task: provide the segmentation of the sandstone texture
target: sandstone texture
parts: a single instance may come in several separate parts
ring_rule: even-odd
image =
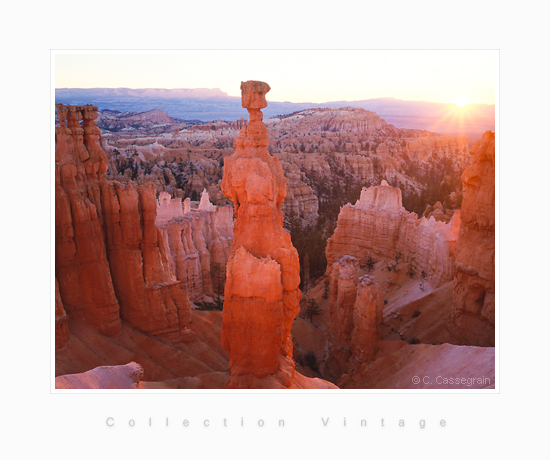
[[[334,382],[352,366],[360,362],[366,362],[372,359],[378,349],[378,342],[382,337],[380,326],[382,319],[382,311],[384,304],[380,287],[368,274],[358,278],[359,265],[357,259],[351,256],[345,256],[332,265],[330,275],[329,319],[326,329],[328,345],[328,357],[323,367],[323,374]]]
[[[172,199],[169,193],[163,192],[159,193],[157,212],[155,223],[157,227],[159,227],[165,224],[172,219],[176,217],[182,217],[184,213],[184,209],[182,203],[181,198],[176,198]]]
[[[204,192],[198,210],[189,210],[182,215],[180,199],[172,199],[163,205],[166,209],[165,213],[161,219],[157,214],[157,225],[160,230],[167,249],[167,257],[170,270],[182,284],[188,295],[190,300],[194,302],[203,300],[204,296],[214,296],[214,289],[221,290],[224,286],[217,286],[214,272],[218,269],[224,274],[231,249],[233,238],[233,211],[232,206],[217,207],[212,205],[208,199],[208,193]],[[177,211],[170,214],[173,205]]]
[[[462,221],[456,245],[456,253],[452,320],[450,326],[451,331],[467,345],[494,346],[495,342],[495,134],[489,131],[470,148],[473,162],[462,174],[463,198],[461,216]]]
[[[160,231],[155,224],[157,205],[155,186],[150,184],[139,186],[132,182],[122,183],[105,179],[103,175],[107,170],[107,157],[99,142],[100,129],[96,127],[97,106],[67,106],[56,104],[60,125],[56,130],[56,213],[56,274],[61,302],[69,317],[84,321],[104,335],[118,335],[121,330],[121,318],[142,331],[176,340],[189,321],[190,304],[187,295],[170,271],[164,243]]]
[[[354,205],[348,204],[342,207],[338,219],[337,226],[333,235],[328,241],[326,250],[327,260],[327,274],[335,262],[346,255],[352,255],[362,261],[369,256],[377,258],[393,259],[397,256],[404,260],[413,260],[418,271],[424,270],[434,286],[438,286],[452,279],[455,247],[460,225],[460,211],[455,211],[452,218],[448,223],[436,221],[434,217],[418,219],[417,214],[407,212],[402,205],[401,189],[387,185],[387,181],[382,181],[382,185],[363,188],[360,199]]]
[[[265,95],[271,88],[266,83],[257,81],[241,82],[242,104],[249,112],[250,121],[234,141],[235,153],[226,159],[222,184],[222,191],[234,204],[236,218],[233,244],[227,267],[227,278],[223,313],[222,344],[229,354],[231,375],[226,388],[291,388],[296,373],[292,355],[292,342],[290,331],[293,321],[299,311],[300,289],[298,253],[291,243],[290,235],[283,228],[283,218],[282,205],[285,199],[287,180],[278,159],[271,156],[268,151],[269,139],[260,109],[267,106]]]
[[[133,361],[125,365],[98,367],[86,372],[78,374],[70,374],[59,376],[55,378],[55,389],[136,389],[140,388],[140,381],[144,372],[142,367]]]

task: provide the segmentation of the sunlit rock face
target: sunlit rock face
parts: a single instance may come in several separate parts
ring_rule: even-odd
[[[217,269],[225,271],[231,249],[233,237],[233,211],[230,205],[222,207],[215,206],[210,203],[207,192],[205,190],[198,210],[188,210],[182,215],[181,208],[181,199],[177,198],[163,202],[159,209],[166,208],[165,214],[157,216],[157,225],[160,230],[167,249],[167,257],[171,272],[176,276],[192,301],[202,301],[205,296],[214,296],[214,289],[221,287],[212,283],[212,273]],[[161,193],[159,201],[167,196]],[[173,208],[177,210],[171,214],[168,212]]]
[[[189,321],[190,304],[187,295],[170,271],[163,240],[155,222],[158,204],[154,184],[139,186],[132,182],[125,184],[105,179],[103,175],[107,169],[107,158],[98,141],[101,133],[95,124],[97,106],[68,106],[56,104],[60,125],[56,130],[56,274],[59,287],[60,301],[69,316],[86,322],[104,335],[118,335],[121,330],[121,318],[139,330],[179,341],[180,331]]]
[[[203,192],[201,193],[201,197],[198,209],[201,211],[205,210],[208,211],[213,211],[215,210],[214,205],[210,202],[210,198],[207,190],[203,188]]]
[[[338,219],[337,226],[333,235],[328,241],[326,250],[327,260],[327,273],[329,273],[332,265],[346,255],[352,255],[362,260],[370,255],[376,258],[386,258],[393,259],[399,253],[402,260],[414,259],[417,269],[426,271],[432,285],[437,286],[453,279],[454,250],[460,224],[460,212],[456,210],[450,223],[436,221],[433,217],[418,219],[417,214],[407,212],[402,205],[401,189],[389,186],[384,179],[380,185],[362,189],[360,198],[355,205],[348,204],[342,207]]]
[[[337,226],[333,235],[327,242],[327,267],[331,267],[333,263],[348,254],[360,258],[369,254],[374,256],[391,258],[395,256],[397,242],[400,234],[400,230],[408,215],[401,203],[401,190],[387,185],[387,181],[382,181],[382,185],[375,187],[363,188],[360,198],[355,205],[348,204],[342,207],[338,219]]]
[[[284,230],[282,206],[286,196],[286,179],[278,159],[271,156],[268,151],[269,140],[261,109],[267,106],[265,95],[271,88],[266,83],[257,81],[241,82],[242,106],[249,111],[250,120],[234,141],[235,153],[225,159],[224,174],[221,186],[223,192],[234,204],[236,218],[233,244],[227,267],[227,278],[223,312],[222,345],[230,356],[231,377],[227,384],[227,388],[292,388],[294,384],[302,388],[329,388],[333,385],[317,379],[308,379],[296,373],[292,359],[292,343],[290,332],[293,321],[299,310],[299,263],[297,251],[292,245],[289,233]]]
[[[461,217],[462,221],[456,247],[455,277],[454,282],[452,323],[449,328],[465,345],[494,346],[495,342],[495,134],[489,131],[471,147],[472,164],[462,174],[463,196]]]
[[[176,198],[172,199],[169,193],[165,192],[161,192],[159,195],[158,202],[157,213],[155,222],[157,226],[163,225],[175,217],[179,217],[183,216],[183,208],[181,198]]]
[[[135,362],[131,362],[125,365],[113,366],[100,366],[83,373],[62,375],[55,378],[55,389],[136,389],[140,388],[140,382],[144,372],[143,368]]]

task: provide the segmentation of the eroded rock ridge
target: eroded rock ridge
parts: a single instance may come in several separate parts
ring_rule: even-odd
[[[170,271],[163,238],[155,223],[157,207],[155,186],[151,184],[139,186],[132,182],[122,184],[102,177],[107,170],[107,157],[100,145],[100,131],[95,124],[97,106],[68,106],[56,104],[60,127],[56,128],[56,184],[56,277],[59,288],[59,300],[69,317],[85,321],[101,333],[107,335],[118,335],[121,330],[121,319],[144,332],[165,337],[171,340],[179,340],[181,330],[188,324],[190,305],[187,295]]]
[[[494,346],[495,342],[495,133],[488,131],[471,148],[472,163],[462,174],[463,198],[461,215],[462,221],[456,245],[456,256],[451,331],[467,345]]]

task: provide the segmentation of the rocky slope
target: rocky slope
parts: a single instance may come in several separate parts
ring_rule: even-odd
[[[472,146],[471,153],[474,162],[464,171],[462,178],[463,186],[463,198],[461,215],[462,221],[456,245],[456,254],[452,321],[449,328],[467,345],[494,346],[495,342],[495,134],[489,131]]]
[[[115,132],[127,130],[138,130],[149,129],[153,130],[161,125],[179,123],[183,121],[170,117],[161,109],[155,109],[140,113],[132,112],[122,112],[110,110],[103,110],[98,112],[97,126],[102,130]]]
[[[140,387],[146,388],[224,388],[229,375],[229,362],[227,354],[222,348],[220,339],[222,318],[221,312],[211,311],[200,311],[193,308],[188,329],[180,342],[171,342],[156,336],[144,333],[123,322],[121,333],[116,337],[109,337],[99,334],[85,322],[69,319],[71,333],[66,345],[55,352],[55,375],[79,374],[101,366],[118,366],[133,361],[139,364],[143,369],[143,378]]]
[[[358,365],[352,372],[341,377],[338,382],[339,388],[352,389],[366,388],[381,389],[418,389],[441,390],[464,389],[488,389],[495,388],[495,348],[457,346],[448,344],[438,345],[419,344],[415,345],[408,345],[403,342],[384,342],[384,348],[379,353],[380,357],[376,360]]]

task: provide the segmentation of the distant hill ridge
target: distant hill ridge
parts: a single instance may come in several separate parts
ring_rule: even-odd
[[[130,88],[56,88],[56,100],[58,96],[60,97],[110,97],[115,96],[123,98],[125,97],[132,98],[146,98],[150,97],[155,98],[195,98],[240,99],[236,97],[232,97],[218,88],[193,88],[187,89],[183,88],[175,89],[153,88],[140,88],[136,89]]]
[[[150,88],[135,89],[129,88],[57,88],[55,92],[56,103],[75,105],[84,105],[89,103],[98,106],[100,110],[114,110],[124,112],[149,112],[156,109],[162,109],[168,117],[190,120],[200,120],[204,122],[221,119],[231,121],[248,116],[242,107],[240,97],[231,96],[217,88],[172,89]],[[374,99],[351,101],[331,101],[323,103],[301,103],[270,101],[268,107],[263,110],[265,118],[277,116],[312,108],[358,107],[374,112],[398,128],[422,129],[447,134],[461,134],[477,140],[487,130],[495,131],[495,105],[471,104],[461,117],[455,104],[402,100],[391,97]]]

